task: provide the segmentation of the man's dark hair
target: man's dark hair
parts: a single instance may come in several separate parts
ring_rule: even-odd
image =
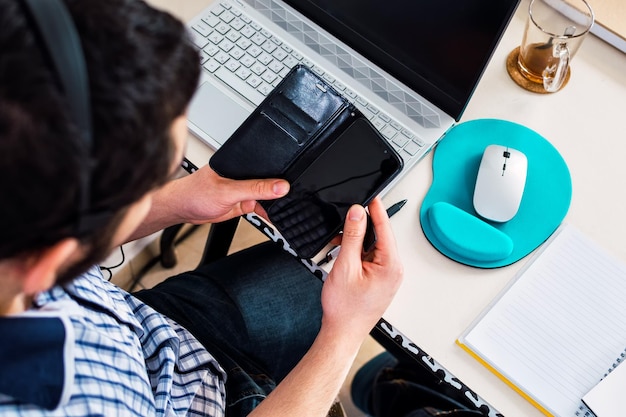
[[[94,142],[91,161],[85,158],[84,146],[70,117],[64,96],[37,32],[18,1],[0,1],[0,259],[39,250],[64,238],[74,236],[80,189],[79,183],[82,170],[91,169],[90,206],[95,211],[106,210],[116,213],[106,225],[80,241],[93,252],[85,264],[97,261],[109,247],[111,237],[128,206],[165,181],[173,161],[173,144],[169,133],[172,120],[183,114],[196,87],[199,74],[199,56],[188,37],[185,26],[170,15],[154,9],[139,0],[65,0],[80,37],[89,76]]]

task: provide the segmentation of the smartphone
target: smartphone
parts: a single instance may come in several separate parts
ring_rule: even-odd
[[[354,204],[367,205],[401,170],[403,163],[395,151],[373,126],[366,119],[357,118],[342,134],[315,159],[302,171],[301,165],[292,171],[300,172],[299,176],[291,180],[290,192],[281,199],[265,202],[264,206],[270,219],[283,236],[301,258],[311,258],[324,248],[342,230],[349,208]],[[364,246],[372,246],[372,240]],[[369,230],[370,239],[374,234]]]

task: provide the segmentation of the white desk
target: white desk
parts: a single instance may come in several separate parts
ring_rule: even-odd
[[[525,125],[543,135],[560,151],[570,168],[573,184],[573,198],[567,220],[626,262],[626,247],[623,243],[626,236],[626,192],[623,186],[626,170],[626,55],[592,36],[586,40],[572,63],[572,75],[569,84],[560,92],[550,95],[539,95],[522,90],[509,78],[505,68],[506,55],[521,42],[526,16],[528,0],[523,0],[464,114],[462,121],[480,118],[501,118]],[[541,416],[540,412],[453,343],[457,337],[494,297],[525,262],[526,258],[509,267],[492,270],[483,270],[462,265],[448,259],[433,248],[423,234],[419,222],[419,208],[432,180],[431,155],[409,173],[385,198],[387,205],[406,197],[410,201],[392,220],[406,273],[404,283],[384,317],[505,416]],[[188,21],[211,0],[187,0],[179,2],[168,0],[150,0]],[[212,152],[197,139],[192,137],[188,146],[187,157],[199,167],[207,162]]]
[[[623,125],[626,118],[626,55],[592,36],[587,39],[573,60],[571,81],[563,90],[553,95],[540,95],[528,92],[517,86],[508,76],[505,66],[507,54],[521,42],[528,2],[523,0],[463,116],[462,121],[480,118],[501,118],[525,125],[547,138],[560,152],[569,166],[573,184],[573,197],[566,221],[575,225],[621,259],[626,261],[626,193],[623,186],[626,175],[626,130]],[[526,258],[508,267],[494,270],[482,270],[462,265],[448,259],[432,247],[421,231],[419,220],[419,208],[432,180],[431,162],[431,158],[421,163],[395,188],[384,198],[388,203],[408,197],[408,205],[392,219],[406,272],[405,281],[384,317],[505,416],[539,416],[543,414],[453,343],[457,337],[495,296],[525,262]]]

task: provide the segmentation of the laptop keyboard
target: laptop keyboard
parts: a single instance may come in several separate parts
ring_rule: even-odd
[[[255,105],[260,104],[268,93],[280,82],[294,65],[303,64],[310,68],[342,94],[366,115],[372,123],[398,152],[407,164],[414,158],[420,158],[425,143],[399,123],[337,80],[330,74],[295,50],[278,37],[239,10],[226,3],[219,3],[191,25],[192,40],[201,51],[201,61],[203,68]]]

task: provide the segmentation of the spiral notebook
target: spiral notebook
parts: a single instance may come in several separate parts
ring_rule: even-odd
[[[472,324],[457,341],[460,346],[548,416],[568,417],[593,415],[582,400],[623,358],[626,351],[626,265],[612,256],[571,225],[562,225],[553,235],[533,256],[495,300]]]
[[[624,405],[623,396],[626,385],[626,364],[611,370],[609,374],[597,385],[583,397],[583,401],[593,412],[598,417],[623,417],[624,413]],[[619,358],[623,361],[624,358]]]

